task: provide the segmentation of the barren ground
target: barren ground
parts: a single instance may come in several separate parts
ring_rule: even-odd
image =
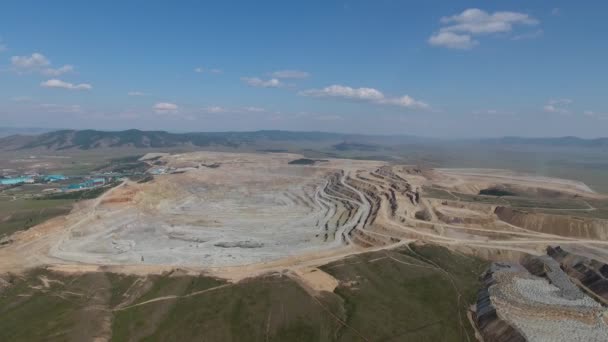
[[[320,161],[310,166],[287,164],[301,156],[289,154],[248,154],[198,152],[160,156],[167,167],[173,167],[185,172],[156,176],[153,182],[141,184],[126,182],[99,198],[80,205],[67,217],[56,219],[14,236],[13,243],[1,249],[0,267],[7,269],[27,268],[45,264],[60,268],[106,266],[148,269],[177,266],[220,274],[259,269],[282,267],[291,264],[315,264],[370,248],[375,249],[420,240],[446,245],[461,245],[467,248],[514,250],[537,254],[548,244],[607,246],[608,242],[547,233],[513,226],[496,218],[493,205],[434,200],[421,191],[421,201],[415,203],[414,194],[425,186],[441,187],[448,190],[474,194],[480,189],[498,184],[541,188],[595,198],[601,197],[581,184],[555,179],[522,176],[502,171],[475,170],[447,170],[423,171],[405,166],[391,166],[381,162],[334,159]],[[419,212],[427,212],[428,217],[421,219]]]
[[[548,178],[530,177],[501,170],[422,170],[408,165],[390,165],[383,162],[334,159],[316,161],[314,165],[289,165],[291,161],[302,157],[294,154],[246,154],[206,152],[156,156],[164,165],[179,172],[155,176],[153,181],[141,184],[127,181],[94,200],[79,203],[68,216],[53,219],[28,230],[12,234],[10,243],[0,248],[0,273],[17,272],[40,266],[68,273],[105,271],[145,276],[179,268],[191,275],[203,273],[235,282],[248,278],[274,272],[285,273],[311,294],[334,291],[342,283],[321,266],[340,261],[349,256],[395,248],[416,241],[446,246],[456,253],[477,256],[487,260],[517,261],[524,255],[544,255],[547,245],[557,245],[603,262],[608,261],[608,221],[594,218],[573,219],[568,216],[522,212],[505,212],[500,198],[477,197],[480,190],[498,186],[534,194],[533,200],[546,193],[559,197],[562,202],[543,199],[557,210],[563,201],[572,199],[590,205],[581,210],[595,210],[590,204],[607,200],[604,196],[593,192],[582,183]],[[523,280],[518,283],[544,291],[538,284]],[[462,201],[462,196],[476,196],[474,201]],[[450,273],[432,264],[427,264],[439,271]],[[445,198],[435,195],[438,191],[447,194]],[[417,263],[395,260],[416,267]],[[424,189],[436,189],[427,194]]]

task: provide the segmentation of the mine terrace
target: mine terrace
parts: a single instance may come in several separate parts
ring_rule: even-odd
[[[195,273],[199,272],[232,282],[271,273],[286,274],[313,291],[333,291],[341,282],[321,269],[323,265],[363,253],[427,244],[445,246],[454,252],[497,262],[482,276],[484,284],[471,311],[471,319],[482,335],[491,337],[499,331],[518,336],[552,336],[556,331],[583,340],[603,340],[608,334],[604,309],[596,300],[607,302],[608,294],[605,290],[608,236],[606,220],[594,217],[603,213],[601,207],[606,199],[581,183],[551,178],[532,177],[508,171],[472,169],[423,169],[413,166],[345,159],[307,159],[295,154],[281,153],[250,154],[244,153],[194,152],[180,154],[152,153],[138,159],[147,166],[136,180],[120,177],[99,197],[78,203],[70,213],[5,238],[0,253],[0,272],[14,272],[44,266],[51,270],[70,273],[101,270],[129,274],[159,274],[177,267]],[[581,260],[598,276],[592,281],[576,276]],[[573,219],[559,211],[588,213],[587,218]],[[561,317],[569,329],[560,329],[561,324],[541,317]],[[587,289],[583,292],[575,282]]]

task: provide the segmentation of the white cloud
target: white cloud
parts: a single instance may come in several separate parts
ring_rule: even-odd
[[[502,11],[495,12],[491,14],[476,8],[472,8],[466,10],[459,14],[453,16],[441,18],[440,22],[444,25],[439,32],[432,35],[429,39],[429,44],[436,46],[441,46],[449,48],[464,49],[468,49],[478,44],[473,38],[474,36],[501,33],[510,33],[516,25],[525,26],[534,26],[539,24],[538,20],[525,13]]]
[[[548,103],[543,106],[543,111],[550,113],[567,114],[570,112],[568,108],[567,107],[574,102],[570,99],[563,98],[565,99],[552,99],[547,102]]]
[[[255,77],[252,78],[248,77],[245,77],[241,78],[242,81],[250,86],[254,87],[271,88],[278,88],[286,86],[280,81],[276,78],[272,78],[268,80],[263,80],[259,78]]]
[[[85,83],[78,84],[74,84],[57,79],[51,79],[46,81],[45,81],[40,84],[42,87],[51,88],[60,88],[72,90],[88,90],[92,89],[92,85]]]
[[[514,25],[518,24],[527,25],[537,25],[539,21],[524,13],[503,11],[490,14],[480,9],[472,8],[464,11],[460,14],[449,17],[443,17],[440,23],[449,25],[442,28],[441,31],[458,32],[464,32],[474,34],[482,34],[506,32],[512,31]]]
[[[203,112],[208,113],[214,114],[228,112],[228,109],[225,108],[220,106],[209,106],[204,108],[203,107]]]
[[[309,77],[310,75],[308,72],[296,70],[280,70],[272,73],[271,76],[275,78],[282,79],[304,79]]]
[[[354,88],[346,86],[338,85],[333,85],[320,89],[312,89],[303,91],[300,93],[301,95],[318,97],[338,97],[348,99],[360,100],[367,101],[377,101],[383,99],[384,95],[379,91],[373,88]]]
[[[260,107],[250,106],[243,107],[231,108],[220,106],[208,106],[201,109],[205,113],[213,114],[224,113],[261,113],[266,112],[266,109]]]
[[[560,111],[553,105],[548,105],[548,104],[542,107],[545,112],[554,113]]]
[[[379,104],[393,105],[406,108],[424,109],[429,108],[428,104],[424,102],[416,100],[410,96],[406,95],[399,97],[387,97],[379,90],[372,88],[356,88],[340,85],[333,85],[320,89],[312,89],[303,91],[298,94],[305,96],[332,98],[340,98],[350,100],[367,102]]]
[[[129,97],[130,96],[143,96],[147,95],[143,92],[139,91],[131,91],[127,93]]]
[[[592,119],[596,119],[604,121],[604,120],[608,120],[608,113],[600,113],[593,111],[589,110],[585,110],[583,113],[583,115],[587,117]]]
[[[64,65],[64,66],[57,68],[49,68],[43,69],[42,68],[41,73],[48,76],[57,76],[61,75],[65,73],[72,72],[75,68],[71,65]]]
[[[177,113],[179,108],[178,105],[172,103],[166,102],[158,102],[160,103],[156,103],[153,107],[153,110],[158,114],[173,114]]]
[[[245,107],[242,109],[246,112],[265,112],[266,110],[264,108],[252,106],[247,106],[249,107]]]
[[[13,66],[19,69],[26,70],[36,69],[48,66],[52,63],[43,55],[39,53],[34,53],[30,56],[11,56],[11,62]]]
[[[51,63],[49,59],[42,54],[38,53],[34,53],[29,56],[11,56],[11,62],[13,66],[17,71],[22,72],[38,72],[44,75],[49,76],[59,76],[66,73],[74,71],[74,67],[71,65],[64,65],[60,67],[56,68],[51,67]]]
[[[466,34],[458,34],[451,32],[440,32],[431,36],[428,41],[430,45],[437,46],[441,46],[449,48],[458,49],[469,49],[477,45],[478,45],[478,41],[472,39],[470,35]]]
[[[395,98],[388,98],[378,102],[384,104],[389,104],[407,108],[413,108],[424,109],[429,108],[428,104],[424,102],[416,100],[411,97],[407,95]]]
[[[223,71],[220,69],[214,68],[208,69],[199,66],[199,67],[194,68],[193,71],[196,73],[204,73],[206,72],[214,74],[221,74]]]

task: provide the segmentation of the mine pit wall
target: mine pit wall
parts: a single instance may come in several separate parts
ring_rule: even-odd
[[[431,208],[439,220],[445,223],[450,224],[480,225],[483,226],[493,225],[496,219],[490,216],[486,217],[460,217],[448,215],[442,212],[436,208]],[[463,206],[458,207],[462,208]]]
[[[350,239],[358,245],[365,247],[384,245],[391,243],[391,239],[383,236],[366,232],[362,230],[373,225],[375,221],[382,204],[382,199],[376,186],[365,183],[350,177],[346,177],[345,183],[361,192],[371,206],[369,214],[364,217],[360,217],[353,228],[349,231],[344,232]],[[346,215],[340,214],[339,220],[342,216],[342,224],[350,220],[358,208],[357,202],[361,201],[359,194],[343,184],[341,180],[344,175],[343,171],[331,173],[327,178],[328,182],[322,192],[321,197],[325,200],[334,204],[341,203],[347,210]],[[334,197],[323,196],[323,192],[328,195]]]
[[[402,184],[399,186],[387,181],[386,176],[375,173],[370,173],[372,181],[367,180],[364,176],[357,174],[353,177],[347,177],[345,181],[351,186],[361,192],[370,205],[369,213],[365,217],[361,217],[357,225],[360,229],[354,229],[349,232],[349,236],[355,244],[366,247],[387,245],[399,242],[400,238],[396,237],[383,225],[382,220],[377,220],[380,212],[386,212],[388,217],[396,217],[399,206],[397,196],[409,186],[403,179],[396,179]],[[354,194],[358,200],[358,195]]]
[[[576,341],[606,341],[607,331],[605,327],[604,308],[591,300],[572,281],[571,276],[563,271],[561,265],[548,254],[538,256],[524,255],[519,262],[503,263],[494,263],[481,275],[482,288],[478,293],[475,311],[472,316],[475,325],[485,341],[526,341],[527,339],[549,341],[553,340]],[[516,279],[535,281],[551,285],[537,291],[527,292],[530,296],[523,294],[524,289],[517,285]],[[548,248],[547,252],[559,258],[581,260],[581,257],[566,252],[558,248]],[[592,263],[591,259],[583,259]],[[598,263],[595,267],[602,268]],[[560,301],[555,302],[558,297]]]
[[[570,253],[564,250],[560,247],[547,247],[547,254],[560,264],[561,269],[573,279],[588,293],[605,304],[608,304],[608,264],[603,263],[586,257]]]
[[[449,249],[463,254],[473,256],[485,260],[493,262],[500,262],[519,263],[526,257],[530,255],[529,253],[508,249],[502,249],[494,247],[471,246],[463,245],[452,245],[448,247]],[[543,251],[539,251],[538,255],[544,255]]]
[[[482,275],[483,286],[479,291],[477,297],[476,309],[473,316],[473,320],[485,341],[510,342],[525,342],[526,340],[523,334],[506,321],[499,316],[493,303],[489,292],[489,288],[496,283],[493,272],[489,270]]]
[[[358,245],[363,247],[384,246],[395,243],[400,241],[399,239],[385,236],[381,235],[375,234],[371,232],[359,230],[354,230],[351,236],[352,241]]]
[[[357,171],[356,174],[356,178],[365,182],[376,186],[382,189],[384,189],[387,187],[387,183],[384,178],[384,177],[379,175],[373,171]]]
[[[376,174],[386,179],[390,179],[394,183],[399,184],[403,186],[403,190],[410,190],[410,186],[406,179],[403,178],[395,173],[392,166],[383,166],[381,167],[375,171]]]
[[[324,241],[328,240],[330,234],[336,234],[341,222],[345,224],[350,220],[358,208],[356,202],[360,201],[359,196],[353,191],[342,184],[341,179],[344,174],[343,170],[338,172],[333,172],[327,176],[327,183],[319,195],[322,200],[321,202],[322,206],[328,211],[335,210],[334,216],[330,218],[328,222],[325,223],[324,230]],[[337,210],[340,205],[346,210],[343,212]],[[348,234],[349,236],[352,234],[352,230],[350,231],[346,231],[342,234]],[[330,231],[329,223],[335,221],[333,224]],[[333,238],[339,238],[337,235]]]
[[[491,215],[495,212],[493,210],[494,206],[492,204],[469,202],[464,202],[452,200],[440,199],[430,199],[433,204],[437,205],[441,204],[442,205],[456,208],[467,209],[484,213],[485,214]]]
[[[550,256],[546,255],[541,256],[527,256],[522,259],[521,264],[525,268],[533,275],[544,278],[559,289],[559,296],[570,300],[583,299],[583,293],[572,281],[569,275],[562,270],[560,264]]]
[[[369,214],[364,219],[363,217],[364,227],[373,224],[381,207],[382,199],[378,194],[378,190],[375,187],[357,180],[349,177],[347,181],[350,185],[360,191],[366,198],[370,204],[371,208]]]
[[[338,197],[347,198],[354,200],[358,200],[358,195],[351,190],[347,188],[342,184],[340,180],[343,175],[343,172],[336,172],[331,174],[328,178],[329,183],[327,189],[328,194]]]
[[[526,340],[522,334],[507,322],[499,317],[491,301],[488,289],[484,288],[479,291],[476,307],[476,312],[473,316],[474,322],[477,328],[485,341],[510,342],[525,342]]]
[[[473,218],[467,217],[463,218],[459,217],[446,215],[437,210],[433,210],[439,220],[445,223],[450,224],[478,225],[483,226],[489,225],[494,223],[494,220],[490,218]]]
[[[569,237],[604,240],[608,240],[608,220],[573,217],[566,215],[556,215],[540,213],[531,213],[506,207],[498,206],[494,212],[500,220],[519,227],[539,232]]]

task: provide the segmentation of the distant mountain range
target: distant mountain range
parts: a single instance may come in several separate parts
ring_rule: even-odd
[[[29,127],[22,128],[24,127],[0,127],[0,137],[4,137],[14,135],[35,135],[39,134],[54,131],[58,129],[41,128]]]
[[[480,141],[487,144],[504,145],[532,145],[541,146],[564,147],[608,147],[608,138],[585,139],[571,136],[565,136],[567,137],[543,138],[533,138],[511,137],[493,138],[487,139],[483,139]]]
[[[52,150],[60,150],[77,149],[86,150],[100,148],[113,148],[124,147],[147,148],[198,147],[214,146],[237,147],[258,142],[301,142],[305,141],[318,142],[340,142],[354,140],[359,141],[390,140],[395,138],[389,138],[360,135],[315,132],[267,131],[243,132],[209,132],[187,133],[171,133],[164,131],[143,131],[132,129],[123,131],[71,130],[62,130],[45,133],[33,136],[17,135],[6,137],[0,139],[0,149],[9,149],[13,150],[41,148]]]
[[[415,144],[468,143],[490,145],[521,145],[589,147],[608,147],[608,138],[584,139],[573,137],[549,138],[531,138],[509,137],[475,140],[459,141],[451,141],[402,135],[387,136],[317,132],[301,132],[272,130],[247,132],[208,132],[186,133],[172,133],[164,131],[144,131],[132,129],[123,131],[71,130],[60,130],[34,135],[18,134],[0,138],[0,150],[38,149],[59,150],[79,149],[83,150],[126,147],[139,148],[166,148],[219,146],[235,148],[243,145],[254,144],[262,145],[266,142],[316,142],[334,146],[338,150],[364,150],[371,151],[384,146],[395,146],[407,144]]]

